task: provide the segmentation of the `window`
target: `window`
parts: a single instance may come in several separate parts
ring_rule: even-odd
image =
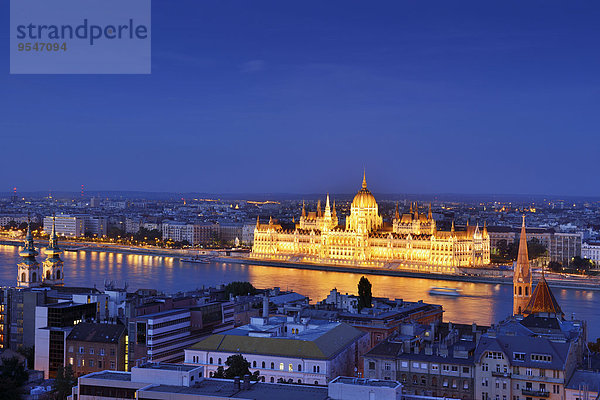
[[[84,354],[84,347],[82,346],[80,347],[79,348],[79,354]]]
[[[209,362],[209,364],[213,364],[213,359],[214,358],[210,357]]]
[[[442,386],[444,387],[448,387],[448,379],[444,379],[443,382]]]
[[[274,383],[274,377],[271,377],[270,380],[271,383]]]
[[[442,369],[444,372],[448,372],[450,368],[448,365],[442,365]]]
[[[299,379],[298,378],[297,383],[301,384],[303,382],[301,381],[303,380]]]
[[[75,358],[71,357],[69,359],[69,364],[72,365],[74,364],[74,359]]]
[[[452,388],[456,389],[457,387],[457,381],[458,380],[454,379],[452,381]]]
[[[466,379],[463,383],[463,388],[464,390],[468,390],[469,388],[469,381],[467,380]]]
[[[94,367],[94,360],[90,359],[88,364],[90,368],[91,367]]]
[[[527,368],[526,371],[526,375],[529,376],[533,376],[533,372],[531,368]]]
[[[419,363],[417,362],[413,362],[413,363],[412,367],[416,369],[420,368],[419,367]]]
[[[297,371],[300,372],[302,371],[302,367],[301,364],[298,364],[297,367]]]
[[[89,354],[93,355],[94,353],[94,348],[92,347],[90,348],[89,349]]]
[[[222,359],[220,358],[218,358],[218,364],[221,365],[222,363]]]
[[[271,362],[270,367],[272,369],[276,368],[275,367],[273,362]]]
[[[457,372],[458,370],[458,366],[452,366],[451,369],[453,372]]]
[[[256,368],[257,364],[256,360],[255,362],[254,360],[252,364],[253,368]]]
[[[423,369],[427,369],[427,364],[423,363],[421,363],[421,368]]]
[[[402,361],[401,364],[402,368],[408,368],[408,362],[406,361]]]
[[[468,367],[463,367],[462,370],[463,373],[468,373],[470,372],[470,368]]]
[[[115,366],[115,361],[111,361],[110,364],[110,369],[114,370],[116,365]]]
[[[384,368],[386,371],[390,371],[391,369],[391,364],[389,363],[385,363]]]
[[[282,363],[279,364],[279,368],[282,372],[284,369],[284,364]]]
[[[68,352],[72,353],[74,351],[73,346],[69,346],[68,348]]]
[[[98,360],[98,368],[100,368],[100,370],[103,366],[103,362],[102,360]]]
[[[293,365],[290,363],[288,366],[288,370],[289,372],[293,372]]]
[[[262,361],[262,365],[261,363],[263,370],[265,367],[265,363],[266,362]]]
[[[110,350],[110,356],[115,356],[115,350],[116,349],[112,348]]]
[[[513,352],[513,357],[515,361],[525,361],[525,353],[520,353],[515,352],[514,354]]]
[[[318,385],[318,381],[315,380],[314,383],[316,385]]]
[[[105,355],[105,350],[104,348],[100,348],[99,353],[102,357],[103,356]]]
[[[84,367],[85,365],[85,360],[83,359],[81,359],[81,366]]]
[[[427,380],[425,376],[422,376],[421,379],[421,385],[425,386],[426,384],[427,386]]]

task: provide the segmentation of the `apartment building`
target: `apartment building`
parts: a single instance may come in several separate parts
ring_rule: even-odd
[[[74,327],[66,338],[66,344],[65,365],[70,363],[76,377],[108,369],[115,371],[127,371],[127,357],[126,348],[127,330],[125,325],[113,323],[103,323],[81,322]]]

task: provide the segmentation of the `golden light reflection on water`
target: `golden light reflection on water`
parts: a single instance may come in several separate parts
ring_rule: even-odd
[[[65,263],[65,278],[67,285],[74,286],[103,287],[105,281],[113,281],[122,288],[126,281],[131,291],[140,288],[154,288],[171,293],[236,281],[249,281],[255,286],[261,288],[278,287],[295,291],[310,297],[313,303],[326,297],[332,288],[336,288],[343,293],[357,293],[357,282],[363,274],[346,273],[223,263],[201,264],[180,262],[178,258],[81,250],[76,252],[64,252],[62,256]],[[472,283],[371,275],[366,275],[373,286],[373,292],[375,296],[442,304],[445,310],[444,319],[465,323],[475,322],[488,325],[506,317],[512,310],[512,293],[510,285]],[[554,293],[568,318],[572,315],[592,321],[600,320],[600,294],[594,291],[555,288]],[[0,285],[12,285],[16,284],[16,265],[20,259],[18,255],[19,247],[0,245]],[[429,295],[430,287],[445,287],[461,288],[463,296],[458,298]],[[589,323],[589,336],[594,338],[600,336],[600,325]],[[43,254],[37,260],[43,262]]]

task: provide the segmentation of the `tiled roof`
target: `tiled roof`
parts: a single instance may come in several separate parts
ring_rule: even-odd
[[[67,340],[83,341],[88,342],[117,343],[122,335],[124,335],[126,328],[124,325],[117,324],[97,323],[93,323],[81,322],[75,326],[67,338]]]

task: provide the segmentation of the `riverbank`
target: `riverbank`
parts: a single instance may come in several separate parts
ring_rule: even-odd
[[[282,268],[290,268],[312,270],[365,274],[438,280],[493,284],[512,285],[512,276],[486,276],[430,273],[411,271],[407,270],[346,266],[325,264],[299,263],[280,261],[275,261],[236,257],[216,257],[214,261],[229,263],[266,266]],[[589,290],[600,291],[600,283],[597,279],[587,278],[587,281],[572,280],[551,275],[546,275],[546,279],[549,285],[553,288]],[[541,275],[534,277],[534,283],[541,278]]]
[[[220,255],[221,252],[214,250],[204,250],[203,254],[215,256],[211,261],[227,263],[253,265],[281,268],[289,268],[335,272],[366,274],[375,275],[450,281],[493,284],[512,285],[512,276],[483,276],[475,274],[464,275],[421,272],[407,270],[352,266],[345,266],[322,263],[317,264],[304,262],[273,261],[243,257],[233,257]],[[60,246],[66,251],[87,251],[164,257],[185,258],[199,255],[198,250],[150,248],[128,246],[108,245],[86,242],[73,242],[63,241]],[[600,280],[596,278],[586,278],[576,279],[564,278],[551,274],[547,274],[546,279],[552,288],[565,289],[574,289],[600,291]],[[0,244],[21,247],[22,241],[1,239]],[[47,246],[47,241],[36,241],[36,245],[43,247]],[[539,280],[540,276],[534,276],[534,281]],[[474,273],[483,271],[473,269]],[[505,272],[510,274],[510,270]]]

